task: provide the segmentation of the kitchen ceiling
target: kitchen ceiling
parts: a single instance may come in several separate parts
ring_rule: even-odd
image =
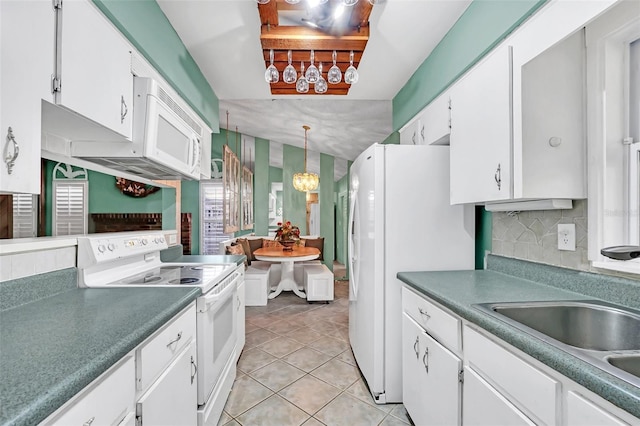
[[[273,95],[264,77],[266,66],[261,41],[261,21],[257,2],[253,0],[156,0],[173,26],[219,99],[221,128],[225,128],[229,111],[229,128],[241,133],[303,148],[304,144],[302,125],[309,124],[309,150],[332,155],[338,159],[351,160],[374,142],[382,142],[392,131],[392,99],[470,4],[471,0],[380,0],[372,7],[369,19],[369,39],[358,65],[359,81],[350,88],[347,95]],[[346,171],[346,161],[336,160],[336,177],[341,177]],[[270,164],[281,167],[281,159],[272,158]],[[310,155],[309,170],[317,169]]]

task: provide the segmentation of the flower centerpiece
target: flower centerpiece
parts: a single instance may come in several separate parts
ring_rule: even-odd
[[[275,240],[284,246],[284,250],[293,250],[293,246],[300,238],[300,231],[298,227],[294,225],[293,226],[290,221],[283,222],[278,222],[278,228],[276,231]]]

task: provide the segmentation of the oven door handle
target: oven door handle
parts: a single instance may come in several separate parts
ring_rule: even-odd
[[[226,285],[224,289],[220,292],[215,294],[206,294],[197,300],[197,306],[198,312],[205,312],[209,310],[211,306],[221,300],[225,299],[231,293],[236,289],[239,276],[242,275],[237,272],[234,272],[234,277],[231,282]]]

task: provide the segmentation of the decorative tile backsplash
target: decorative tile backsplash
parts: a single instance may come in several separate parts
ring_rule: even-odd
[[[563,210],[527,211],[515,213],[494,212],[492,216],[493,220],[492,233],[492,253],[499,255],[580,270],[589,271],[590,267],[587,254],[587,200],[574,200],[572,210]],[[558,224],[568,224],[573,222],[576,226],[576,251],[566,251],[558,250]]]

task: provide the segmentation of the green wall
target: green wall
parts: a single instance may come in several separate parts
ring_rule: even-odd
[[[349,271],[347,239],[348,237],[348,212],[350,207],[349,198],[349,185],[351,161],[349,161],[348,164],[347,174],[345,176],[335,183],[335,192],[337,197],[336,208],[336,239],[335,243],[336,247],[336,260],[346,266],[346,278],[348,277]]]
[[[335,216],[334,193],[335,188],[334,179],[334,157],[326,154],[320,154],[320,179],[319,192],[320,214],[320,235],[324,237],[323,262],[329,269],[333,271],[333,261],[335,257]]]
[[[529,16],[544,4],[546,0],[474,0],[464,13],[393,99],[393,129],[398,130],[497,44]]]
[[[256,235],[261,235],[265,236],[268,234],[269,214],[268,208],[263,208],[263,206],[268,206],[269,201],[270,183],[270,179],[269,152],[270,144],[268,140],[255,137],[255,159],[254,182],[254,228]]]
[[[286,144],[283,147],[283,171],[282,175],[283,189],[283,221],[289,221],[293,224],[299,226],[303,235],[306,227],[306,193],[298,191],[293,187],[293,174],[304,170],[304,149]]]
[[[212,129],[215,134],[219,131],[219,111],[218,98],[188,51],[155,0],[93,0],[97,7],[103,12],[134,46],[172,86]]]

